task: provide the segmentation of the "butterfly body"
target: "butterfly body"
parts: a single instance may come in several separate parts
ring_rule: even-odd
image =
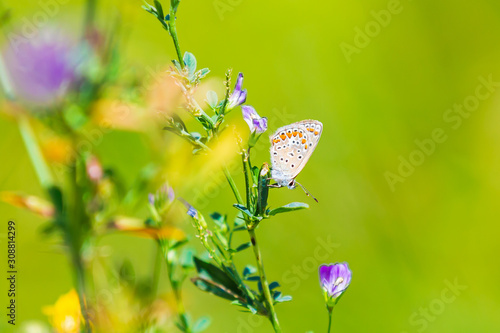
[[[314,120],[304,120],[280,128],[270,137],[271,143],[271,159],[272,165],[271,178],[274,179],[279,187],[287,187],[293,190],[296,186],[295,179],[306,164],[319,141],[322,133],[323,127],[321,122]]]

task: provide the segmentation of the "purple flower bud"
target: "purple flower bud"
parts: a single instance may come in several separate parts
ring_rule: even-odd
[[[167,192],[169,201],[171,202],[174,201],[175,197],[175,193],[172,187],[168,186]]]
[[[185,200],[182,198],[180,198],[180,201],[185,205],[188,210],[187,213],[190,217],[195,218],[199,217],[198,216],[198,211],[190,204]]]
[[[155,198],[154,194],[150,193],[148,195],[148,200],[150,204],[150,205],[154,206],[155,202]]]
[[[46,28],[39,31],[29,39],[20,34],[14,34],[3,54],[15,97],[24,102],[37,105],[48,106],[60,100],[66,93],[77,78],[77,67],[82,60],[78,58],[77,45],[60,31],[52,28]]]
[[[231,95],[228,100],[228,104],[226,107],[227,110],[230,110],[246,102],[247,94],[246,88],[242,90],[243,78],[243,74],[239,73],[235,87]]]
[[[194,218],[196,217],[198,212],[197,211],[193,206],[189,206],[189,208],[187,212],[188,215]]]
[[[258,134],[260,134],[266,131],[268,126],[267,119],[266,117],[260,117],[256,111],[252,106],[251,106],[246,105],[242,106],[242,111],[244,120],[246,121],[249,127],[251,132],[255,132],[254,131]]]
[[[348,287],[351,281],[352,273],[347,263],[345,262],[343,263],[338,263],[327,265],[320,265],[319,272],[320,284],[323,289],[325,293],[326,299],[329,306],[333,306],[338,300],[338,299]]]

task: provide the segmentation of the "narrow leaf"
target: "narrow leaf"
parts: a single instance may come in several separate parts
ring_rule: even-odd
[[[236,252],[239,252],[244,250],[248,248],[252,245],[251,242],[246,242],[248,243],[244,243],[240,245],[236,248]]]
[[[197,277],[190,279],[197,287],[203,291],[211,293],[219,297],[224,298],[231,301],[239,300],[240,302],[244,302],[244,300],[241,296],[234,293],[222,285],[214,282],[208,279],[201,277]]]
[[[256,273],[257,271],[257,270],[254,266],[248,265],[244,267],[243,273],[243,277],[246,278],[251,275]]]
[[[309,205],[305,203],[298,202],[294,202],[287,205],[278,208],[272,209],[274,210],[269,211],[269,215],[273,216],[277,214],[293,211],[304,209],[308,209]]]
[[[210,322],[211,322],[210,318],[206,316],[199,318],[193,326],[193,331],[196,333],[201,332],[205,330],[210,326]]]
[[[158,14],[158,17],[163,19],[164,15],[161,3],[159,1],[155,0],[154,1],[155,7]]]
[[[245,215],[246,215],[251,218],[254,218],[253,214],[243,205],[239,204],[234,204],[233,206],[240,211]]]
[[[229,290],[233,293],[237,295],[242,296],[241,292],[237,285],[227,273],[226,273],[216,266],[212,264],[206,262],[194,256],[193,258],[196,268],[198,272],[202,278],[207,278],[215,283],[224,287]]]

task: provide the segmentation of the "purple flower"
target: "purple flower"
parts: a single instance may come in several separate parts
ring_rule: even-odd
[[[13,35],[8,46],[3,53],[6,66],[15,97],[27,103],[45,106],[51,105],[62,98],[77,78],[77,66],[79,62],[77,58],[76,45],[59,30],[51,28],[44,28],[28,38],[22,35]]]
[[[329,307],[335,305],[338,300],[343,293],[348,287],[351,281],[352,273],[347,263],[345,262],[343,263],[338,263],[327,265],[320,265],[319,272],[320,284],[323,289],[325,293],[325,298]]]
[[[245,89],[242,90],[243,78],[243,74],[239,73],[235,87],[231,95],[228,100],[228,104],[226,108],[228,110],[230,110],[244,103],[245,103],[247,95],[247,90]]]
[[[252,133],[253,132],[255,131],[258,135],[266,131],[268,126],[267,119],[266,117],[260,117],[254,108],[251,106],[243,105],[245,106],[242,106],[243,117],[244,119],[247,123]]]
[[[188,215],[193,218],[197,219],[198,217],[198,211],[190,204],[185,200],[182,198],[178,199],[183,203],[188,210],[187,211],[187,215]]]
[[[175,193],[172,187],[167,183],[162,185],[158,191],[154,194],[149,192],[148,199],[151,206],[153,206],[161,213],[164,209],[168,208],[169,204],[173,202],[175,198]]]
[[[154,206],[155,202],[155,198],[154,194],[150,193],[148,195],[148,200],[150,204],[150,205]]]

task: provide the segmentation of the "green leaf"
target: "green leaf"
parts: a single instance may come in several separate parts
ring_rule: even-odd
[[[257,174],[258,180],[258,195],[256,209],[256,214],[260,216],[264,215],[267,207],[268,198],[269,190],[269,167],[267,163],[264,164]]]
[[[281,295],[275,299],[273,300],[276,302],[283,302],[290,301],[292,300],[292,296],[281,296]]]
[[[305,203],[298,202],[294,202],[278,208],[272,209],[274,210],[269,211],[269,215],[273,216],[277,214],[293,211],[304,209],[308,209],[309,205]]]
[[[182,68],[179,62],[175,59],[173,59],[172,62],[175,66],[178,71],[180,72],[182,69]]]
[[[48,193],[50,197],[51,201],[54,206],[56,214],[56,217],[63,214],[64,207],[63,200],[63,196],[62,192],[60,188],[56,186],[50,186],[52,187],[48,188]]]
[[[246,242],[248,243],[244,243],[240,245],[236,248],[236,252],[239,252],[244,250],[248,248],[252,245],[251,242]]]
[[[195,324],[193,326],[193,332],[197,333],[206,330],[210,325],[211,321],[209,317],[205,316],[197,320]]]
[[[206,95],[207,99],[207,104],[213,109],[215,109],[217,105],[218,101],[218,97],[216,92],[211,90],[209,90]]]
[[[219,228],[223,228],[225,226],[226,222],[226,216],[223,215],[217,212],[215,212],[210,215],[210,216],[215,223]]]
[[[281,286],[280,285],[278,282],[275,281],[273,282],[269,285],[269,289],[272,290],[277,288]]]
[[[202,137],[202,135],[198,132],[192,132],[191,131],[190,136],[196,140],[200,140]]]
[[[214,232],[217,238],[221,243],[225,250],[226,249],[228,248],[228,242],[225,236],[218,230]]]
[[[233,206],[240,211],[245,215],[251,218],[252,219],[254,218],[253,214],[243,205],[239,204],[234,204]]]
[[[180,0],[171,0],[171,8],[172,8],[174,13],[176,13],[179,5],[180,4]]]
[[[253,267],[255,266],[248,265],[244,267],[243,274],[242,274],[244,278],[246,278],[253,274],[255,274],[257,272],[257,268]]]
[[[180,259],[179,257],[179,262],[183,268],[193,268],[194,266],[193,260],[194,256],[194,250],[189,248],[187,249],[185,249],[181,254]]]
[[[246,228],[244,217],[242,212],[240,211],[238,211],[237,215],[235,217],[234,221],[234,225],[237,227],[244,227]]]
[[[208,68],[204,68],[200,70],[196,73],[196,74],[199,79],[201,79],[205,77],[210,71]]]
[[[192,53],[188,52],[185,52],[183,59],[184,62],[188,70],[190,80],[194,79],[194,75],[196,70],[197,62],[195,57]]]
[[[209,280],[218,285],[223,287],[238,296],[242,296],[241,292],[238,286],[228,274],[223,271],[218,267],[210,263],[204,261],[194,256],[193,258],[197,271],[201,277]]]
[[[173,250],[183,246],[184,245],[190,241],[188,240],[190,239],[186,238],[185,239],[178,241],[173,242],[173,243],[170,247],[171,250]]]
[[[252,306],[248,304],[247,305],[246,307],[250,310],[251,313],[255,315],[256,313],[257,315],[257,309],[256,309]]]
[[[260,276],[256,275],[252,276],[250,276],[245,279],[245,280],[250,281],[259,281],[260,283]]]
[[[201,290],[231,301],[239,300],[240,302],[244,301],[240,297],[240,296],[234,293],[226,288],[222,285],[214,282],[208,279],[200,277],[196,277],[191,279],[191,280],[195,285],[197,287]]]
[[[162,6],[160,2],[156,0],[154,0],[154,4],[157,12],[158,13],[158,17],[162,19],[163,21],[164,15],[164,14]]]
[[[253,166],[251,170],[251,172],[253,179],[254,183],[257,183],[258,181],[260,169],[256,166]]]
[[[156,16],[157,16],[156,8],[155,7],[150,5],[147,2],[146,4],[141,6],[143,9],[152,14]]]

